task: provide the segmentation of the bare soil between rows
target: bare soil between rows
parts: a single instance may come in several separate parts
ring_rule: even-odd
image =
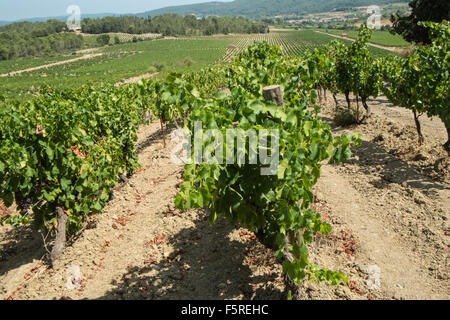
[[[169,139],[167,147],[163,148],[159,122],[140,128],[137,148],[142,168],[126,182],[115,189],[112,199],[101,215],[91,216],[84,231],[68,245],[60,262],[52,269],[47,266],[41,235],[27,229],[17,231],[5,226],[0,229],[0,299],[214,299],[286,299],[287,293],[284,285],[281,266],[271,250],[260,244],[254,235],[246,229],[223,220],[211,226],[203,210],[178,211],[172,203],[182,180],[183,167],[172,163],[171,152],[177,142]],[[449,299],[448,275],[450,186],[449,181],[449,158],[441,146],[446,140],[445,128],[439,119],[422,119],[426,144],[418,147],[412,115],[400,108],[392,106],[381,97],[370,102],[374,113],[366,124],[345,128],[335,126],[333,122],[334,106],[330,103],[324,103],[321,117],[331,125],[335,134],[362,133],[363,145],[353,148],[353,158],[341,165],[323,165],[321,178],[314,188],[316,199],[313,206],[334,228],[330,235],[317,237],[311,248],[310,259],[320,265],[345,272],[351,281],[346,285],[332,286],[306,282],[303,287],[308,299]],[[373,287],[373,266],[380,270],[378,286]],[[340,104],[345,105],[344,99],[339,97]]]

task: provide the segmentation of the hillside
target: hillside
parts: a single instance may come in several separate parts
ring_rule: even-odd
[[[402,2],[409,2],[406,0],[280,0],[276,1],[266,0],[236,0],[232,2],[210,2],[199,4],[188,5],[168,7],[146,12],[138,15],[142,17],[155,16],[167,13],[176,13],[181,15],[194,14],[201,16],[215,15],[220,16],[238,16],[240,15],[252,18],[271,17],[279,15],[298,15],[311,13],[326,12],[336,10],[345,10],[359,6],[380,5]]]
[[[22,19],[11,21],[0,21],[0,26],[10,24],[16,22],[43,22],[47,21],[51,19],[63,21],[65,21],[68,19],[69,15],[62,15],[64,16],[43,17],[38,17]],[[82,19],[89,18],[93,19],[100,18],[107,16],[121,16],[120,14],[108,13],[96,13],[94,14],[82,14],[81,17]]]
[[[406,3],[410,0],[280,0],[276,1],[264,0],[236,0],[229,2],[222,2],[216,1],[197,4],[167,7],[163,8],[136,14],[118,14],[112,13],[82,14],[82,19],[87,18],[95,19],[110,16],[118,17],[123,16],[153,17],[169,13],[175,13],[181,15],[194,14],[200,16],[243,16],[249,18],[255,18],[272,17],[280,15],[294,15],[298,16],[306,14],[335,11],[347,11],[355,7],[375,5],[384,5],[396,3]],[[30,22],[42,22],[51,19],[66,21],[69,15],[64,16],[44,17],[39,17],[23,19],[12,21],[0,21],[0,26],[9,24],[15,22],[29,21]]]

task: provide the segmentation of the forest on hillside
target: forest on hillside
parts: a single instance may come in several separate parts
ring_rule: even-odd
[[[166,36],[189,35],[207,35],[237,33],[264,33],[268,32],[268,27],[265,23],[259,22],[254,22],[241,17],[211,17],[198,19],[193,15],[182,16],[175,14],[167,14],[151,18],[141,18],[133,16],[113,17],[104,17],[100,19],[93,19],[87,18],[82,21],[82,31],[86,33],[99,34],[113,32],[120,32],[133,34],[154,33],[159,33]]]
[[[332,11],[346,11],[354,9],[355,7],[377,5],[379,6],[393,3],[408,2],[408,0],[307,0],[280,0],[275,2],[270,0],[236,0],[231,2],[211,2],[188,5],[176,6],[168,7],[146,12],[138,15],[142,17],[152,17],[168,13],[174,13],[182,15],[189,14],[195,14],[201,16],[215,15],[220,16],[241,16],[258,19],[266,17],[273,17],[281,15],[294,16],[299,16],[311,13],[327,12]]]
[[[52,19],[45,22],[18,22],[0,27],[0,60],[7,60],[24,57],[37,56],[46,56],[67,51],[81,48],[83,44],[83,36],[72,33],[66,32],[66,23],[61,21]]]

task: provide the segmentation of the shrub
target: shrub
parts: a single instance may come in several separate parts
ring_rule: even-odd
[[[336,125],[340,126],[345,127],[356,124],[358,124],[358,113],[355,111],[347,109],[342,109],[337,111],[333,119]]]
[[[187,57],[184,61],[184,65],[189,66],[191,66],[195,64],[195,61],[189,57]]]
[[[110,41],[110,36],[107,34],[103,34],[99,36],[98,36],[96,40],[97,42],[98,43],[103,46],[108,45]]]
[[[161,63],[153,63],[153,65],[152,65],[158,72],[162,71],[165,67],[165,64]]]

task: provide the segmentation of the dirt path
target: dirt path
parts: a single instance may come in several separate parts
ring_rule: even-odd
[[[285,31],[292,31],[295,29],[283,28],[270,28],[270,32]]]
[[[400,48],[394,47],[384,46],[382,45],[371,43],[369,41],[368,45],[378,48],[386,50],[393,52],[395,52]],[[319,31],[316,30],[315,32],[327,35],[333,37],[354,42],[355,40],[355,39],[345,36],[341,36],[332,34],[330,33]]]
[[[366,125],[348,129],[334,127],[334,132],[339,134],[362,132],[363,145],[354,149],[353,159],[340,166],[325,165],[315,190],[317,210],[328,217],[333,226],[333,235],[324,237],[320,237],[316,244],[319,259],[323,265],[332,266],[350,275],[351,285],[334,291],[335,296],[346,299],[450,299],[450,294],[448,261],[450,201],[449,171],[443,173],[439,182],[423,174],[407,155],[402,159],[388,151],[391,145],[401,149],[403,145],[416,145],[412,118],[408,112],[404,113],[402,109],[382,102],[383,98],[371,102],[374,113]],[[439,150],[441,144],[445,142],[444,125],[438,120],[434,119],[422,122],[428,143],[421,148],[416,146],[416,151],[425,156],[430,151]],[[379,269],[379,288],[372,288],[373,280],[368,281],[370,270]],[[333,125],[330,120],[334,107],[328,106],[323,109],[322,117]],[[311,298],[324,298],[323,290],[312,291]],[[383,131],[384,141],[376,143],[372,141]],[[398,134],[403,144],[392,143]],[[448,158],[443,151],[440,156],[444,157],[448,165]],[[341,96],[340,102],[343,106],[345,102]]]
[[[60,263],[53,269],[48,269],[43,262],[42,237],[28,230],[17,231],[3,227],[0,237],[0,299],[59,299],[66,296],[75,299],[284,299],[286,294],[281,275],[281,267],[271,251],[264,247],[246,230],[223,221],[211,227],[203,210],[192,210],[182,213],[174,208],[173,199],[181,182],[182,167],[171,163],[170,156],[176,142],[169,139],[167,148],[163,148],[159,125],[155,122],[140,129],[137,149],[142,167],[129,181],[119,186],[102,214],[91,217],[86,229],[66,250]],[[322,177],[313,190],[316,198],[313,208],[333,225],[333,234],[318,237],[311,249],[310,259],[320,265],[345,272],[349,276],[350,284],[332,287],[316,284],[305,284],[306,297],[313,299],[449,299],[448,254],[450,227],[448,223],[450,203],[449,157],[440,150],[446,135],[440,120],[422,120],[426,142],[420,149],[417,145],[414,124],[411,114],[389,104],[382,97],[369,102],[375,112],[366,124],[347,128],[336,127],[332,122],[334,106],[326,103],[320,116],[332,126],[334,134],[362,133],[363,145],[354,149],[352,158],[344,164],[323,166]],[[338,97],[340,104],[345,105],[344,97]]]
[[[115,86],[117,87],[125,84],[129,84],[136,83],[141,80],[146,79],[148,79],[160,73],[158,72],[154,72],[156,73],[147,73],[142,75],[129,78],[116,83]]]
[[[86,54],[95,52],[101,49],[102,48],[108,47],[106,46],[102,47],[98,47],[83,49],[76,51],[77,54]]]
[[[89,59],[97,57],[103,55],[103,53],[90,53],[92,54],[87,54],[77,58],[61,61],[56,62],[48,64],[30,68],[11,72],[9,73],[4,74],[0,74],[0,77],[3,77],[14,76],[21,73],[30,72],[42,69],[64,64],[71,63],[76,61]]]
[[[344,252],[337,254],[317,245],[322,264],[342,270],[343,266],[358,292],[352,292],[350,288],[345,288],[341,293],[342,297],[354,299],[362,298],[389,299],[448,299],[449,286],[447,281],[445,228],[442,229],[444,204],[440,204],[439,208],[423,207],[416,204],[413,197],[409,197],[401,187],[380,190],[366,185],[353,186],[360,183],[365,178],[370,184],[370,180],[353,172],[343,172],[333,166],[324,166],[320,183],[316,187],[316,200],[329,208],[328,214],[331,218],[336,236],[347,236],[341,239],[344,248],[349,249],[349,255]],[[369,265],[379,269],[380,288],[370,288],[367,282]],[[431,219],[430,214],[436,214],[436,222]],[[345,241],[351,241],[349,247]]]

